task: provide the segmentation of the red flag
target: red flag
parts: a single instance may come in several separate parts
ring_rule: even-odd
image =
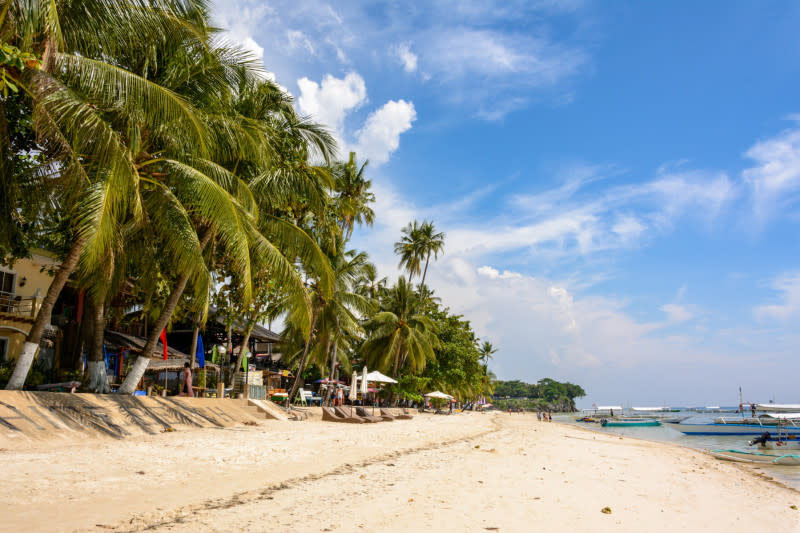
[[[160,339],[162,343],[163,347],[163,360],[167,360],[168,356],[167,347],[167,341],[165,328],[160,335]]]

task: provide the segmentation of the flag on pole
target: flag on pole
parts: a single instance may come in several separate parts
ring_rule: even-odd
[[[246,350],[242,358],[242,366],[241,370],[247,372],[248,368],[248,357],[250,354],[250,352]]]
[[[202,337],[198,332],[197,340],[196,357],[198,364],[199,368],[204,368],[205,364],[204,347]]]
[[[217,364],[219,364],[219,355],[217,345],[215,344],[212,349],[212,363]]]
[[[168,358],[168,351],[166,334],[166,330],[164,328],[161,333],[159,338],[162,343],[163,347],[163,360],[167,360]]]

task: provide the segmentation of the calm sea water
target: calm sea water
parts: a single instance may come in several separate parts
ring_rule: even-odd
[[[688,436],[665,426],[618,428],[620,427],[604,428],[598,423],[584,423],[575,421],[576,415],[555,415],[552,420],[574,425],[603,433],[621,435],[639,439],[674,443],[693,448],[706,450],[719,449],[735,449],[749,451],[758,451],[753,447],[748,447],[747,442],[754,437],[730,436]],[[773,477],[788,485],[800,490],[800,466],[781,466],[757,465],[760,471]],[[723,413],[718,415],[695,415],[683,421],[689,423],[700,423],[711,422],[714,418],[719,416],[732,417],[737,416],[731,413]],[[671,414],[682,416],[693,414],[688,412]]]

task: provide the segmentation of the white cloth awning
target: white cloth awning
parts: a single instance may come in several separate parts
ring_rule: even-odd
[[[621,406],[598,406],[594,408],[599,411],[622,410],[624,408]]]
[[[659,412],[668,410],[670,408],[664,407],[633,407],[632,410],[638,412]]]

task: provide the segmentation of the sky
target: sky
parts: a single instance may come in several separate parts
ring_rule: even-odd
[[[435,1],[361,2],[217,0],[212,11],[225,39],[243,46],[264,62],[269,75],[295,98],[297,111],[331,127],[344,158],[351,149],[369,162],[367,174],[376,196],[374,227],[357,229],[351,244],[368,252],[382,274],[394,280],[399,273],[392,246],[410,220],[431,220],[446,236],[444,254],[429,268],[428,283],[445,306],[469,320],[478,335],[498,348],[489,368],[500,378],[535,382],[545,377],[580,384],[588,393],[577,405],[605,404],[693,406],[738,404],[739,386],[746,401],[800,403],[800,253],[800,37],[800,3],[778,1],[638,2],[544,1]]]

